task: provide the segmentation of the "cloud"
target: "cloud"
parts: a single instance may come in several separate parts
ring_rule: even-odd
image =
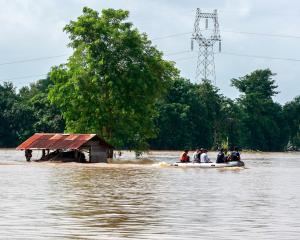
[[[66,46],[68,42],[67,35],[61,30],[70,20],[75,19],[82,13],[83,6],[88,6],[100,11],[104,8],[120,8],[130,10],[130,19],[141,32],[146,32],[151,39],[167,35],[192,31],[195,15],[195,9],[199,7],[207,11],[218,9],[223,48],[224,52],[281,57],[300,58],[299,39],[275,38],[233,33],[225,30],[232,30],[237,31],[299,35],[298,25],[300,16],[297,11],[300,7],[300,1],[290,0],[288,5],[284,0],[273,1],[269,0],[227,0],[223,1],[215,0],[198,1],[166,0],[108,0],[104,1],[94,0],[45,0],[41,1],[27,0],[2,0],[2,7],[0,11],[0,49],[1,53],[0,62],[4,62],[38,57],[58,55],[72,52]],[[239,94],[230,85],[230,78],[242,76],[258,68],[264,68],[268,67],[277,74],[276,79],[281,92],[276,99],[281,102],[287,101],[300,94],[300,86],[297,82],[297,77],[300,73],[299,62],[280,61],[242,57],[219,54],[215,56],[216,60],[217,85],[226,96],[235,97]],[[0,66],[0,80],[21,76],[34,75],[48,72],[52,66],[65,62],[67,57],[63,57],[44,61],[4,66]],[[158,48],[166,53],[173,53],[190,49],[190,34],[153,41]],[[197,58],[186,60],[178,61],[177,65],[184,76],[194,81]],[[194,56],[197,52],[170,56],[166,57],[172,60]],[[24,86],[37,78],[28,78],[13,81],[18,86]]]

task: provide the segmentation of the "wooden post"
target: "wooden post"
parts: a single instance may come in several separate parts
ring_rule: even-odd
[[[78,161],[78,150],[75,150],[75,159],[77,163]]]
[[[107,151],[107,157],[112,159],[113,157],[113,149],[109,148]]]
[[[91,163],[91,145],[89,148],[89,163]]]

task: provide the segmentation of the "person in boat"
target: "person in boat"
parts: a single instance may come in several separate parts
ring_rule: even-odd
[[[206,149],[204,149],[201,155],[201,156],[200,160],[201,158],[201,163],[210,163],[211,162],[209,158],[207,152],[209,151]]]
[[[25,151],[25,157],[27,162],[31,161],[32,155],[32,150],[28,149],[27,149]]]
[[[237,147],[234,147],[234,149],[232,153],[231,154],[232,158],[231,156],[232,161],[241,161],[240,156],[240,154]]]
[[[193,155],[193,162],[196,163],[200,163],[200,159],[201,153],[200,149],[196,149],[196,150]]]
[[[225,163],[226,161],[225,152],[224,154],[224,150],[225,149],[221,148],[218,153],[216,163]]]
[[[232,149],[228,157],[228,161],[241,161],[240,154],[237,147],[236,147],[232,148]]]
[[[185,163],[190,162],[190,158],[188,154],[189,151],[188,150],[184,150],[184,151],[180,156],[180,162]]]

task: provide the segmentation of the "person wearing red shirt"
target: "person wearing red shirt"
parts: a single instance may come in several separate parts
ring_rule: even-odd
[[[185,163],[190,162],[190,158],[188,154],[189,151],[188,150],[184,150],[184,151],[180,156],[180,162],[181,162]]]

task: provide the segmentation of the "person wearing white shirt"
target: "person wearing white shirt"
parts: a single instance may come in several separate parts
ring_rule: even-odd
[[[193,155],[193,162],[195,163],[199,163],[200,161],[200,159],[201,153],[199,149],[196,149],[196,150]]]
[[[201,158],[201,163],[209,163],[210,161],[210,160],[207,153],[208,151],[205,149],[201,155],[201,156],[200,160]]]

